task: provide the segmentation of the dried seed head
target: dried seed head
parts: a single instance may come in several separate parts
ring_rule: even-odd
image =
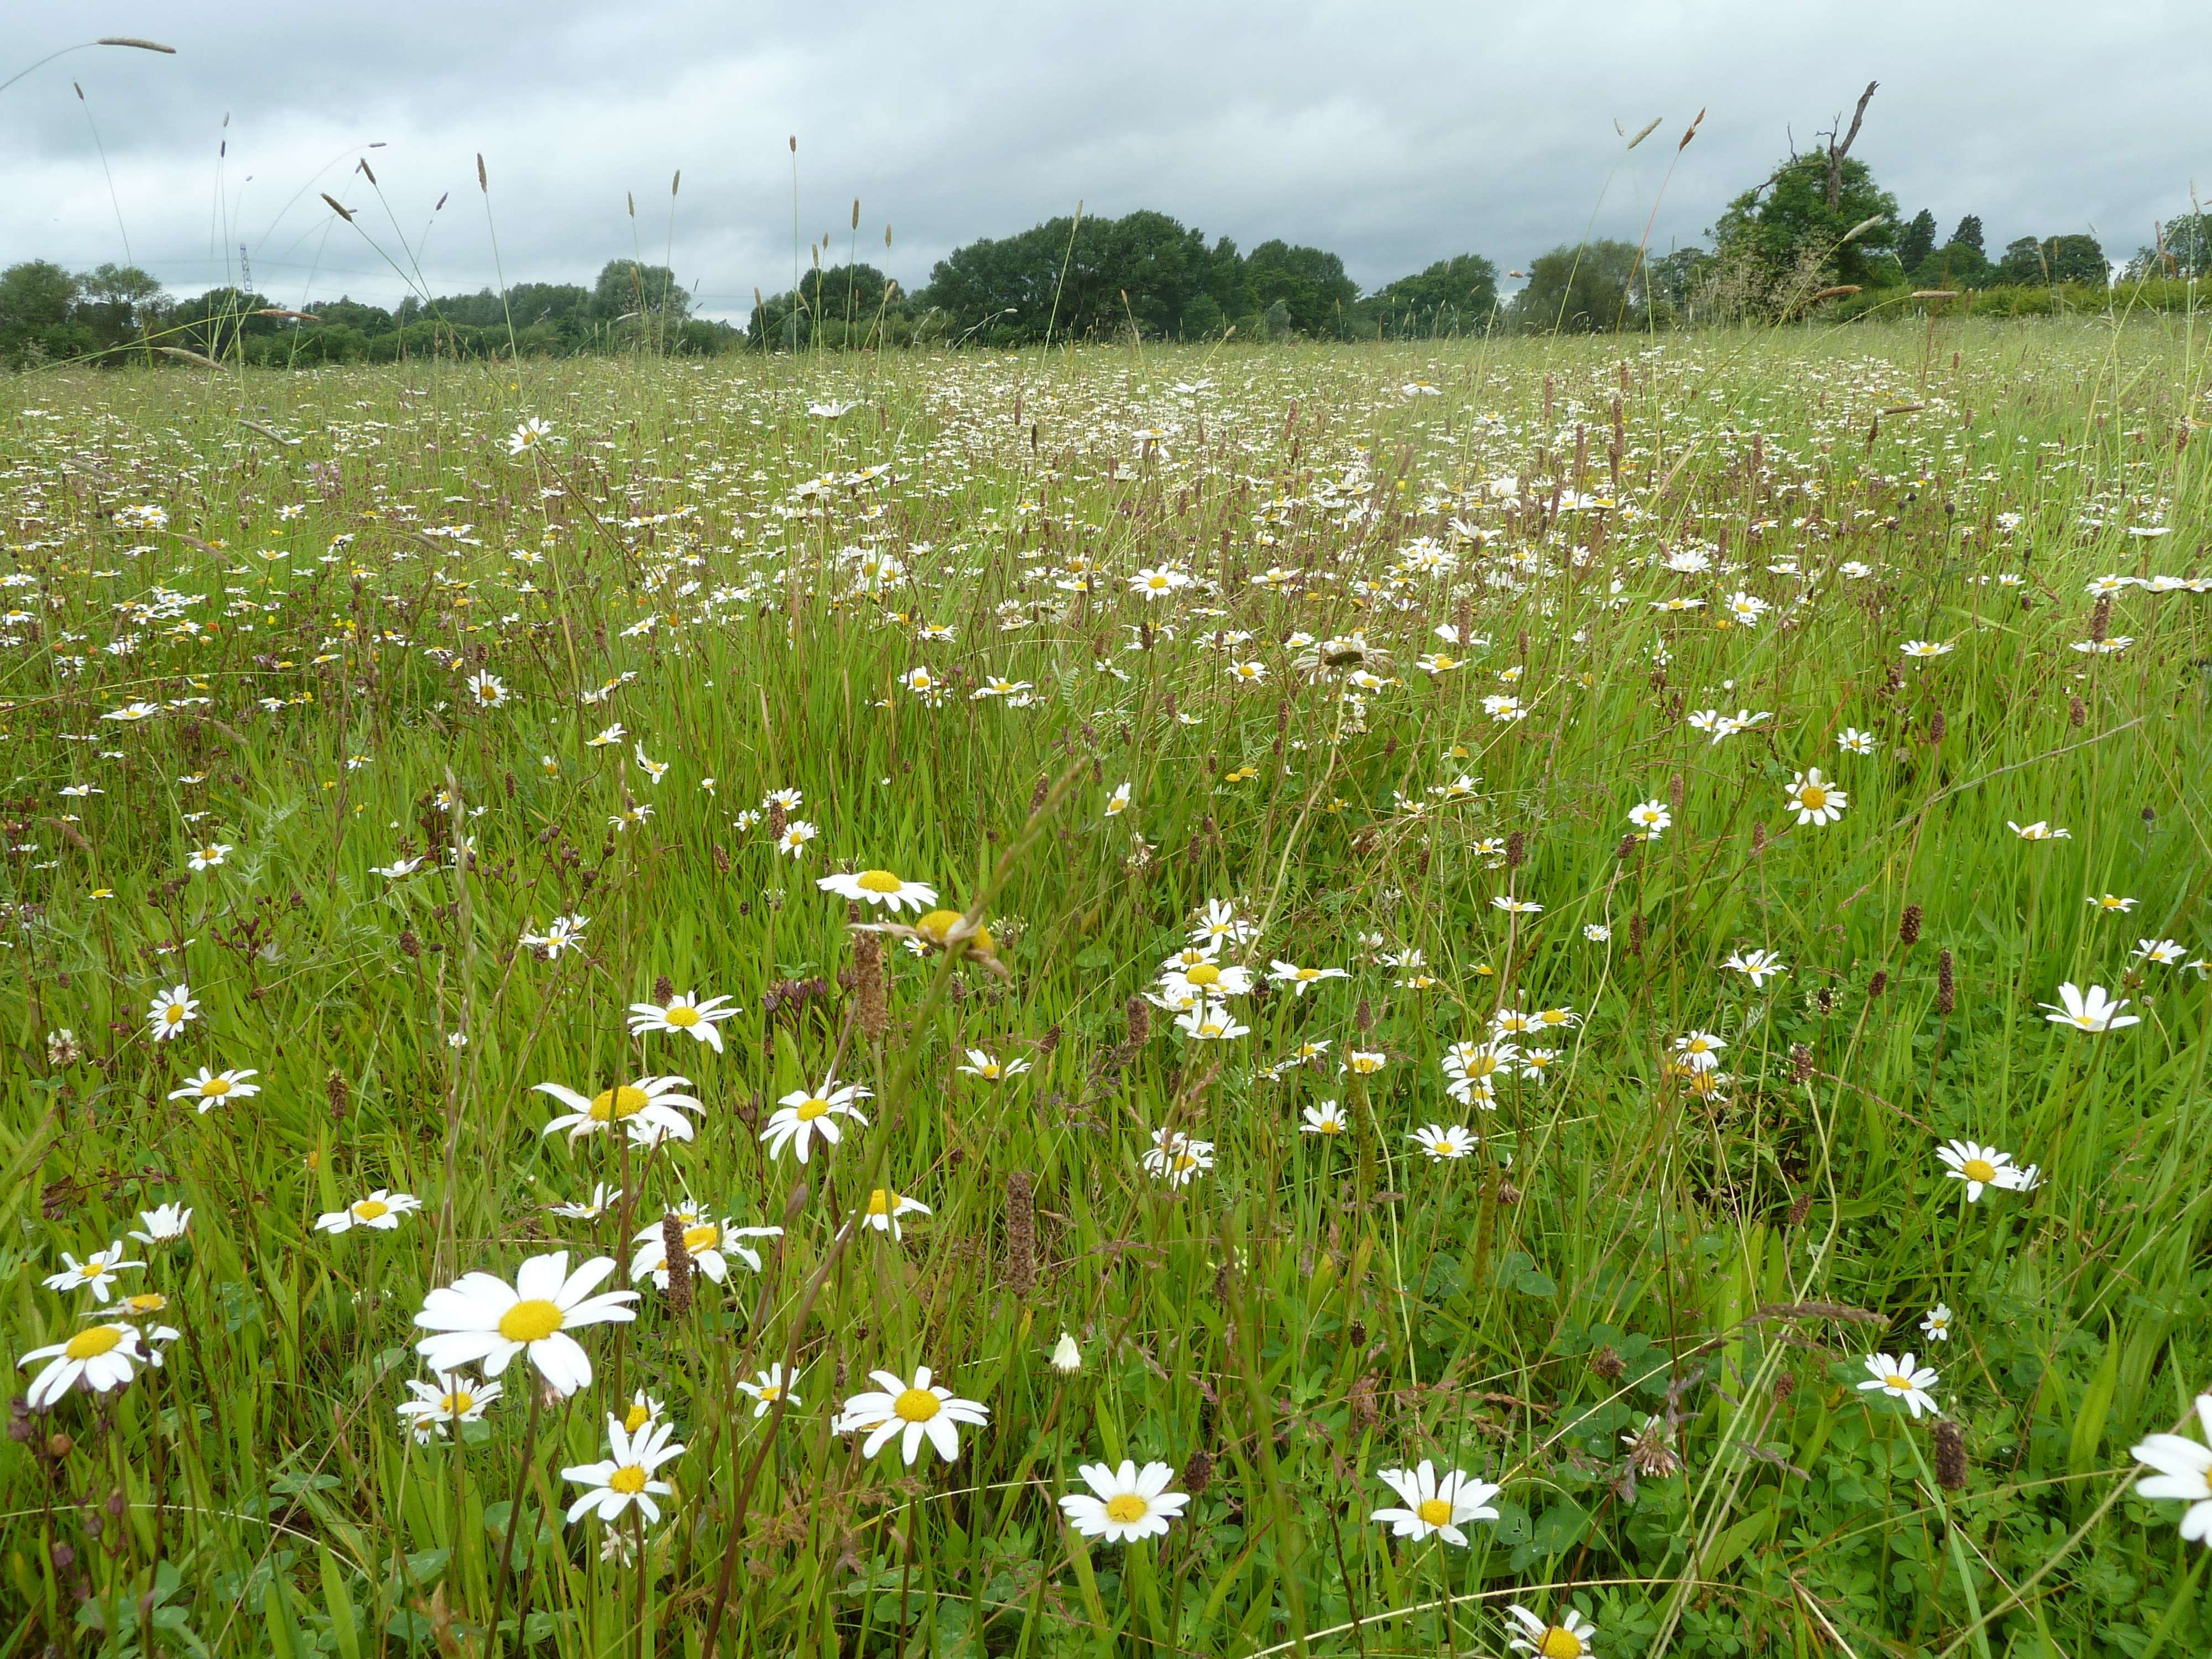
[[[1034,1045],[1034,1053],[1036,1058],[1041,1059],[1049,1055],[1056,1050],[1062,1036],[1062,1027],[1056,1024],[1048,1028]]]
[[[1900,945],[1909,947],[1917,942],[1921,933],[1923,913],[1921,904],[1914,902],[1905,906],[1901,915],[1899,935]]]
[[[2091,636],[2093,641],[2100,643],[2108,639],[2112,597],[2107,593],[2100,596],[2094,609],[2091,622]]]
[[[1967,1486],[1968,1464],[1961,1426],[1954,1421],[1944,1419],[1935,1425],[1932,1433],[1936,1475],[1939,1485],[1948,1490],[1959,1491]]]
[[[1792,1044],[1790,1051],[1791,1074],[1793,1082],[1803,1083],[1813,1076],[1814,1068],[1813,1054],[1809,1047],[1802,1042]],[[1828,994],[1824,990],[1818,994],[1825,999]]]
[[[689,1311],[691,1304],[693,1266],[683,1219],[672,1212],[665,1215],[660,1224],[668,1285],[667,1291],[668,1310],[672,1317],[681,1317]]]
[[[1516,1206],[1520,1202],[1522,1195],[1521,1190],[1511,1182],[1500,1177],[1497,1189],[1497,1198],[1500,1205],[1508,1206]]]
[[[1833,1012],[1833,994],[1831,988],[1824,987],[1815,993],[1815,1003],[1818,1012],[1824,1017]]]
[[[1939,745],[1943,740],[1948,729],[1946,718],[1942,711],[1939,709],[1932,713],[1929,720],[1928,741],[1932,745]]]
[[[1868,988],[1868,999],[1871,1000],[1881,995],[1886,989],[1888,981],[1888,975],[1885,970],[1877,969],[1870,978]]]
[[[1201,1496],[1210,1484],[1213,1474],[1214,1460],[1209,1452],[1201,1448],[1194,1451],[1185,1464],[1180,1477],[1181,1488],[1193,1501]]]
[[[2071,727],[2081,728],[2086,724],[2086,708],[2079,696],[2069,695],[2069,719]]]
[[[334,1121],[342,1121],[347,1115],[349,1099],[349,1083],[343,1073],[334,1069],[327,1074],[325,1086],[330,1114]]]
[[[1672,775],[1669,783],[1668,794],[1672,811],[1678,816],[1683,811],[1685,798],[1685,784],[1681,774],[1678,772]]]
[[[1602,1378],[1609,1383],[1618,1383],[1625,1375],[1626,1364],[1612,1346],[1604,1346],[1591,1359],[1591,1368]]]
[[[1149,1039],[1151,1033],[1150,1006],[1141,996],[1132,996],[1125,1001],[1126,1043],[1133,1050],[1141,1048]]]
[[[1372,1028],[1374,1018],[1372,1007],[1369,999],[1362,998],[1357,1005],[1355,1012],[1355,1028],[1363,1034]]]
[[[1644,916],[1640,911],[1631,914],[1629,924],[1628,955],[1641,957],[1645,928]]]
[[[1029,805],[1029,816],[1033,818],[1042,809],[1049,793],[1050,784],[1048,778],[1039,777],[1034,785]]]
[[[780,846],[787,824],[787,814],[783,802],[771,798],[768,806],[767,826],[769,839]]]
[[[1793,1371],[1784,1370],[1776,1377],[1771,1386],[1771,1399],[1778,1407],[1787,1402],[1795,1392],[1797,1381]]]
[[[1629,1449],[1629,1458],[1637,1472],[1646,1478],[1666,1479],[1680,1470],[1681,1461],[1670,1444],[1671,1433],[1664,1418],[1656,1414],[1648,1418]]]
[[[1948,949],[1939,951],[1936,1006],[1940,1014],[1948,1015],[1954,1011],[1955,1005],[1955,991],[1953,955]]]
[[[419,958],[422,950],[421,941],[416,934],[410,929],[404,929],[398,939],[398,945],[403,955],[412,960]]]
[[[1504,854],[1506,868],[1510,871],[1519,868],[1525,861],[1526,849],[1526,833],[1516,829],[1509,834]]]
[[[1005,1229],[1006,1246],[1006,1279],[1009,1289],[1017,1296],[1027,1295],[1036,1285],[1034,1198],[1031,1180],[1026,1171],[1016,1170],[1007,1175],[1005,1184]]]
[[[656,976],[653,990],[653,1000],[664,1009],[669,1007],[674,1000],[675,993],[672,982],[668,975],[664,974]]]
[[[1808,1186],[1800,1188],[1792,1200],[1785,1216],[1785,1227],[1795,1228],[1803,1225],[1809,1213],[1814,1200],[1813,1189]]]
[[[719,874],[726,875],[731,868],[731,858],[725,848],[718,842],[713,844],[712,853],[714,867]]]
[[[1753,859],[1762,859],[1767,838],[1765,826],[1763,821],[1755,821],[1751,833],[1750,853]]]
[[[860,1030],[871,1038],[881,1038],[890,1027],[880,936],[869,932],[853,934],[855,1017]]]
[[[1633,833],[1624,835],[1615,851],[1616,860],[1625,861],[1633,855],[1638,845],[1637,838]]]

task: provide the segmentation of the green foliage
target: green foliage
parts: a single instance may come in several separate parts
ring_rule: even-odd
[[[1483,256],[1468,253],[1437,262],[1419,273],[1385,285],[1362,301],[1362,307],[1384,337],[1395,338],[1432,337],[1481,333],[1494,325],[1498,308],[1496,265]]]
[[[1529,266],[1528,284],[1514,297],[1511,315],[1515,328],[1525,333],[1597,332],[1643,327],[1646,318],[1646,300],[1639,252],[1635,244],[1601,239],[1577,246],[1563,246],[1538,257]]]
[[[1900,230],[1894,251],[1897,259],[1905,270],[1915,270],[1934,249],[1936,223],[1933,212],[1923,208]]]
[[[1717,253],[1751,259],[1778,280],[1808,261],[1826,278],[1838,283],[1863,283],[1875,279],[1899,240],[1895,197],[1878,187],[1867,164],[1853,156],[1843,160],[1838,205],[1827,204],[1828,159],[1815,151],[1783,161],[1768,182],[1735,198],[1723,213],[1712,234]],[[1845,235],[1869,218],[1881,222],[1845,243]]]
[[[1326,251],[1275,240],[1258,244],[1243,260],[1243,273],[1253,295],[1263,307],[1283,307],[1291,329],[1304,338],[1344,338],[1349,331],[1346,312],[1358,299],[1358,287],[1346,276],[1340,258]]]

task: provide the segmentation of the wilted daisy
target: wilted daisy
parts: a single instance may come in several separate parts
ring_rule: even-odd
[[[1166,1180],[1171,1187],[1182,1187],[1213,1165],[1214,1143],[1194,1139],[1177,1129],[1164,1128],[1153,1132],[1152,1147],[1142,1156],[1142,1166],[1147,1172]]]
[[[2153,1499],[2178,1499],[2190,1505],[2180,1520],[2179,1533],[2185,1541],[2212,1541],[2212,1447],[2171,1433],[2153,1433],[2131,1449],[2130,1456],[2159,1472],[2136,1484],[2136,1495]],[[2194,1402],[2202,1432],[2212,1441],[2212,1395],[2198,1395]]]
[[[1777,952],[1765,950],[1753,950],[1747,952],[1732,953],[1721,963],[1723,968],[1744,974],[1756,988],[1762,987],[1766,978],[1788,972],[1786,965],[1781,962]]]
[[[116,1287],[115,1275],[124,1268],[143,1268],[144,1262],[125,1260],[125,1248],[118,1239],[106,1249],[90,1254],[82,1264],[66,1251],[62,1255],[65,1268],[43,1280],[46,1288],[64,1293],[81,1287],[90,1291],[95,1302],[105,1304]]]
[[[1463,1126],[1449,1127],[1431,1124],[1417,1130],[1409,1136],[1433,1161],[1455,1160],[1471,1155],[1479,1143],[1476,1136]]]
[[[1948,1341],[1954,1315],[1948,1304],[1938,1302],[1921,1321],[1920,1328],[1931,1340],[1938,1341]]]
[[[672,1075],[641,1077],[587,1098],[560,1084],[544,1081],[533,1086],[533,1091],[546,1094],[570,1109],[550,1121],[540,1133],[547,1135],[566,1128],[571,1143],[588,1135],[606,1133],[620,1123],[635,1144],[656,1145],[662,1138],[691,1139],[693,1126],[683,1112],[701,1112],[704,1109],[696,1097],[678,1091],[690,1086],[688,1078]]]
[[[179,1333],[165,1326],[143,1334],[137,1328],[124,1322],[93,1324],[73,1334],[66,1341],[29,1351],[19,1358],[18,1366],[28,1366],[42,1358],[53,1361],[32,1381],[26,1401],[33,1411],[50,1409],[80,1383],[92,1392],[104,1393],[128,1383],[143,1364],[161,1364],[160,1353],[144,1344],[174,1340]]]
[[[1338,1100],[1328,1100],[1303,1108],[1300,1133],[1316,1134],[1333,1137],[1345,1133],[1351,1127]]]
[[[177,1243],[185,1237],[192,1211],[175,1204],[167,1204],[139,1213],[145,1231],[131,1232],[128,1237],[142,1243],[150,1246]]]
[[[1568,1609],[1559,1624],[1550,1623],[1516,1602],[1506,1609],[1524,1633],[1508,1641],[1510,1650],[1532,1656],[1532,1659],[1580,1659],[1592,1652],[1598,1626],[1576,1609]]]
[[[2067,981],[2058,988],[2059,1004],[2038,1004],[2047,1011],[2046,1018],[2050,1023],[2067,1024],[2086,1032],[2099,1033],[2137,1024],[2140,1018],[2122,1014],[2129,1000],[2112,1000],[2104,988],[2093,984],[2083,990]]]
[[[1108,1543],[1125,1543],[1167,1534],[1171,1521],[1181,1516],[1188,1495],[1166,1490],[1174,1478],[1173,1467],[1164,1462],[1149,1462],[1140,1470],[1133,1460],[1125,1459],[1117,1469],[1103,1463],[1079,1466],[1079,1472],[1091,1492],[1064,1494],[1058,1501],[1073,1528],[1083,1536],[1103,1538]]]
[[[966,1062],[957,1068],[959,1073],[990,1081],[1000,1081],[1029,1071],[1032,1063],[1025,1059],[1015,1059],[1002,1062],[981,1048],[969,1048],[964,1051]]]
[[[833,874],[817,879],[817,888],[854,902],[888,907],[894,914],[908,906],[919,913],[937,904],[937,890],[924,884],[906,881],[888,870],[872,869],[854,873]]]
[[[447,1437],[447,1424],[480,1421],[489,1405],[503,1393],[503,1384],[483,1382],[456,1376],[440,1376],[434,1383],[410,1378],[405,1384],[414,1397],[396,1407],[394,1411],[410,1428],[417,1444]]]
[[[900,1442],[903,1462],[911,1467],[925,1437],[945,1463],[958,1457],[958,1426],[983,1426],[988,1420],[988,1410],[979,1402],[958,1397],[933,1382],[930,1367],[918,1367],[910,1383],[889,1371],[878,1370],[869,1374],[879,1389],[851,1395],[833,1426],[834,1433],[866,1433],[861,1449],[864,1457],[872,1458],[896,1440]]]
[[[1993,1186],[2008,1190],[2013,1185],[2015,1173],[2011,1168],[2012,1159],[2008,1153],[1967,1140],[1954,1139],[1937,1148],[1937,1156],[1948,1167],[1948,1177],[1966,1182],[1967,1201],[1977,1202],[1985,1187]]]
[[[1462,1528],[1476,1520],[1497,1521],[1499,1513],[1489,1504],[1501,1488],[1455,1469],[1439,1480],[1431,1461],[1425,1458],[1415,1469],[1379,1469],[1376,1476],[1400,1497],[1404,1505],[1382,1508],[1370,1513],[1370,1520],[1389,1522],[1394,1536],[1419,1540],[1438,1534],[1449,1544],[1465,1548],[1469,1541]]]
[[[700,1001],[696,994],[688,992],[676,994],[665,1008],[653,1001],[629,1005],[629,1029],[634,1036],[660,1032],[689,1036],[719,1052],[722,1052],[722,1041],[715,1025],[743,1011],[726,994]]]
[[[497,1377],[517,1354],[526,1354],[551,1387],[567,1396],[590,1384],[592,1374],[589,1358],[570,1332],[595,1323],[631,1322],[638,1293],[629,1290],[592,1294],[617,1266],[611,1257],[592,1257],[570,1273],[567,1251],[537,1255],[523,1263],[513,1286],[487,1272],[468,1273],[453,1285],[431,1290],[414,1323],[434,1334],[418,1341],[418,1351],[434,1372],[446,1374],[480,1362],[485,1376]]]
[[[1305,967],[1281,959],[1273,959],[1270,964],[1270,977],[1289,987],[1296,996],[1302,996],[1307,987],[1324,980],[1349,978],[1348,970],[1338,968]]]
[[[1935,1399],[1928,1390],[1939,1382],[1938,1373],[1931,1368],[1915,1368],[1915,1355],[1906,1352],[1900,1358],[1886,1353],[1875,1353],[1863,1361],[1870,1376],[1856,1385],[1860,1391],[1879,1391],[1889,1397],[1905,1401],[1912,1417],[1917,1419],[1923,1409],[1932,1413],[1937,1409]]]
[[[198,1017],[199,1002],[191,995],[188,986],[180,983],[157,994],[149,1006],[147,1016],[152,1039],[157,1042],[172,1040],[181,1035],[186,1024]]]
[[[816,1138],[833,1147],[841,1139],[840,1119],[848,1119],[865,1128],[869,1121],[852,1103],[870,1097],[872,1091],[858,1085],[839,1085],[831,1076],[817,1091],[797,1090],[780,1099],[780,1109],[773,1114],[760,1135],[771,1158],[780,1158],[788,1146],[802,1164],[808,1163]]]
[[[739,1380],[735,1386],[756,1402],[753,1415],[756,1419],[766,1415],[780,1400],[787,1396],[789,1404],[795,1407],[804,1402],[795,1390],[796,1372],[787,1379],[782,1364],[775,1361],[750,1381]]]
[[[653,1478],[658,1468],[685,1450],[682,1443],[670,1444],[675,1427],[669,1424],[649,1424],[635,1436],[611,1416],[607,1420],[611,1455],[601,1462],[563,1468],[562,1479],[588,1488],[567,1510],[567,1521],[572,1525],[587,1513],[596,1514],[604,1523],[611,1525],[635,1504],[647,1524],[657,1522],[662,1515],[655,1497],[672,1494],[670,1484]]]
[[[1796,811],[1797,824],[1823,826],[1838,821],[1849,802],[1846,794],[1823,778],[1818,768],[1812,768],[1795,776],[1787,793],[1785,809]]]
[[[414,1195],[377,1188],[373,1194],[338,1211],[320,1215],[315,1224],[315,1229],[337,1235],[359,1226],[384,1231],[396,1229],[404,1216],[421,1208],[421,1200]]]
[[[179,1087],[169,1092],[168,1100],[191,1099],[196,1102],[198,1113],[204,1114],[228,1099],[248,1097],[258,1092],[260,1085],[247,1080],[258,1076],[258,1072],[251,1068],[216,1072],[204,1066],[196,1076],[185,1079]]]
[[[929,1207],[917,1200],[886,1188],[878,1188],[871,1192],[861,1221],[867,1229],[888,1233],[895,1242],[902,1240],[902,1230],[899,1224],[900,1218],[909,1214],[933,1214]]]
[[[2045,821],[2038,821],[2023,826],[2008,820],[2007,827],[2021,839],[2030,841],[2039,841],[2070,838],[2070,831],[2063,828],[2054,828]]]

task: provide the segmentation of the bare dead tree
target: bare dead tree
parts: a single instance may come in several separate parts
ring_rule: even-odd
[[[1826,204],[1832,211],[1839,209],[1843,181],[1843,170],[1845,159],[1860,131],[1865,111],[1879,84],[1871,81],[1859,99],[1850,126],[1838,144],[1832,131],[1829,135]]]

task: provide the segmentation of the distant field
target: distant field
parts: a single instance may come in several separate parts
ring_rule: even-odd
[[[5,767],[0,1270],[19,1398],[0,1456],[0,1654],[981,1654],[2187,1655],[2212,1642],[2182,1504],[2136,1493],[2145,1436],[2212,1427],[2206,1132],[2212,404],[2203,335],[2174,317],[1388,347],[1171,349],[17,376],[0,432],[0,767]]]

